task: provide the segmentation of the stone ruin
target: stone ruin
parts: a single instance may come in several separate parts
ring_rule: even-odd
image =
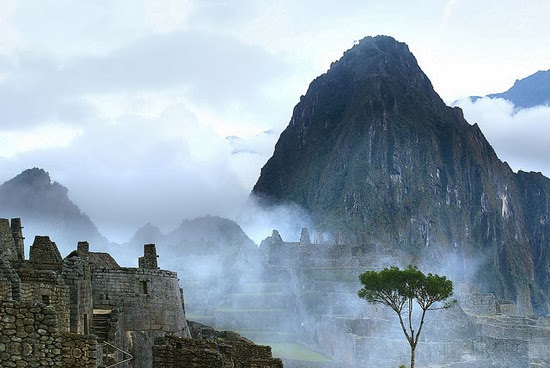
[[[29,260],[25,260],[24,241],[20,219],[0,219],[0,367],[84,367],[95,368],[108,367],[137,368],[218,367],[221,361],[226,366],[248,368],[281,368],[281,360],[272,358],[270,347],[256,345],[232,333],[232,339],[224,338],[224,334],[202,326],[191,331],[185,313],[183,294],[175,272],[159,269],[155,244],[146,244],[138,268],[120,267],[108,253],[92,252],[87,242],[79,242],[76,249],[63,259],[56,245],[48,236],[36,236],[30,249]]]
[[[259,245],[265,256],[266,272],[289,275],[286,281],[285,299],[296,303],[284,314],[288,316],[296,315],[292,310],[303,311],[296,321],[305,327],[306,333],[295,338],[300,341],[305,341],[304,336],[313,339],[309,343],[315,350],[325,353],[338,362],[337,367],[378,366],[398,366],[408,360],[408,347],[393,312],[384,306],[368,304],[358,298],[357,293],[361,286],[357,276],[366,270],[377,270],[400,263],[397,255],[389,252],[379,244],[342,244],[338,241],[323,241],[317,236],[311,241],[307,229],[302,229],[299,243],[284,241],[277,229]],[[454,283],[458,305],[446,311],[435,311],[427,316],[426,326],[417,351],[417,362],[419,366],[458,367],[464,368],[483,367],[513,368],[524,367],[550,367],[550,316],[522,315],[513,301],[500,299],[493,294],[483,293],[469,280],[464,279]],[[233,328],[241,329],[240,319],[236,318]],[[267,309],[281,306],[273,304],[262,306]]]

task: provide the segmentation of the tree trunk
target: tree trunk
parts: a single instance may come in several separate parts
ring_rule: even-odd
[[[415,347],[411,346],[411,363],[410,368],[414,368],[415,360]]]

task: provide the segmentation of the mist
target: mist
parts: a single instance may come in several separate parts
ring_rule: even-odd
[[[93,220],[101,233],[111,241],[121,243],[127,241],[139,227],[149,222],[161,227],[166,232],[174,229],[182,219],[204,216],[208,214],[234,218],[246,202],[251,188],[257,178],[261,167],[272,151],[277,134],[265,133],[247,138],[229,140],[197,122],[193,115],[181,107],[174,107],[172,112],[167,112],[154,120],[134,117],[123,118],[115,126],[106,122],[89,129],[87,133],[75,139],[70,155],[64,150],[25,153],[16,161],[0,160],[4,175],[16,175],[28,167],[42,167],[49,171],[52,179],[69,188],[68,197]],[[98,139],[102,141],[101,147],[97,145]],[[174,123],[181,119],[181,124]]]
[[[372,245],[337,244],[329,233],[320,244],[300,244],[302,228],[309,228],[312,243],[317,230],[305,208],[288,204],[265,208],[250,194],[262,167],[272,154],[277,139],[309,82],[326,71],[354,41],[368,35],[389,34],[407,43],[440,95],[447,100],[505,90],[519,77],[548,67],[548,22],[550,8],[544,0],[525,5],[515,1],[501,1],[498,6],[477,1],[429,0],[422,8],[412,2],[369,2],[353,0],[344,6],[336,2],[252,1],[159,0],[98,2],[8,0],[3,2],[0,13],[0,182],[10,179],[26,169],[39,166],[68,189],[68,196],[97,227],[97,238],[81,239],[77,229],[69,235],[49,224],[28,220],[20,213],[3,213],[1,217],[22,217],[27,253],[35,235],[49,235],[66,257],[79,240],[90,240],[90,251],[110,252],[121,266],[135,267],[146,243],[156,243],[160,268],[178,271],[189,319],[239,332],[255,341],[272,345],[276,353],[288,357],[284,367],[332,364],[382,366],[404,364],[408,359],[407,345],[392,311],[383,306],[367,304],[357,297],[359,272],[395,265],[407,267],[406,259],[386,251],[390,246],[374,239]],[[501,159],[507,161],[514,170],[539,171],[550,177],[550,106],[518,111],[508,101],[485,99],[458,101],[471,125],[477,122]],[[453,363],[487,355],[492,340],[482,341],[475,332],[490,325],[473,325],[493,311],[479,309],[479,315],[466,315],[462,298],[456,310],[438,312],[427,321],[425,339],[418,352],[427,363],[447,356]],[[439,264],[420,263],[421,271],[444,274],[457,281],[458,299],[471,291],[470,285],[489,255],[474,259],[451,253],[439,255],[445,260]],[[538,332],[534,353],[547,351],[548,335]],[[277,229],[285,244],[261,243]],[[485,305],[497,305],[496,296],[483,295]],[[478,366],[492,366],[489,357]],[[452,244],[436,244],[443,249],[452,249]],[[422,259],[431,261],[428,248]],[[527,323],[543,325],[542,319]]]
[[[472,102],[469,98],[458,100],[455,104],[463,109],[466,120],[471,124],[478,124],[483,133],[501,160],[507,162],[515,172],[516,170],[540,172],[547,177],[550,177],[550,163],[547,158],[550,157],[550,131],[547,126],[550,119],[550,106],[541,106],[525,109],[516,109],[514,104],[504,99],[493,99],[485,97]]]
[[[258,245],[269,235],[271,235],[272,230],[277,230],[285,241],[297,242],[300,238],[300,233],[302,228],[308,228],[312,229],[312,221],[307,211],[294,203],[281,203],[268,206],[262,203],[255,195],[251,194],[244,205],[239,212],[236,219],[247,235]]]

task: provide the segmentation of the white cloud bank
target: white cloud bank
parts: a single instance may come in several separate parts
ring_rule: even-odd
[[[428,0],[424,7],[407,1],[388,2],[351,0],[344,3],[307,0],[302,1],[134,0],[101,1],[79,0],[2,0],[0,6],[0,181],[9,179],[28,168],[41,167],[50,172],[53,179],[67,186],[72,200],[96,222],[100,231],[116,242],[128,239],[138,226],[150,221],[168,231],[184,218],[211,214],[234,218],[248,196],[281,131],[289,121],[293,108],[310,83],[357,40],[369,35],[387,34],[407,43],[443,98],[502,91],[517,78],[548,67],[550,3],[545,0],[533,0],[528,7],[511,0],[501,0],[498,8],[472,0]],[[504,112],[490,121],[527,126],[525,132],[511,133],[516,142],[507,142],[502,125],[493,138],[482,120],[484,112],[500,110],[472,104],[478,116],[469,117],[470,122],[478,121],[501,157],[519,168],[548,172],[548,152],[543,140],[548,129],[527,120],[532,117],[542,122],[546,113],[531,111],[519,122],[521,115]]]
[[[463,109],[466,120],[472,124],[477,123],[501,160],[507,162],[515,172],[519,170],[541,172],[546,176],[550,178],[550,106],[540,106],[528,109],[516,110],[514,104],[504,99],[493,99],[485,97],[472,102],[469,98],[457,101],[456,105]]]

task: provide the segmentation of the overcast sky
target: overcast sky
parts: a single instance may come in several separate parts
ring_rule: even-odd
[[[388,34],[407,44],[439,94],[448,102],[470,95],[483,95],[507,90],[516,80],[550,67],[550,2],[546,0],[446,0],[393,1],[233,0],[0,0],[0,183],[30,167],[42,167],[69,189],[70,198],[97,224],[101,232],[116,241],[125,241],[139,226],[151,221],[166,231],[176,226],[182,219],[211,214],[234,218],[248,195],[277,138],[290,119],[293,108],[310,83],[357,40],[369,35]],[[479,123],[500,156],[516,169],[540,171],[550,176],[550,113],[547,107],[518,114],[503,101],[484,101],[474,104],[463,103],[467,118]]]

